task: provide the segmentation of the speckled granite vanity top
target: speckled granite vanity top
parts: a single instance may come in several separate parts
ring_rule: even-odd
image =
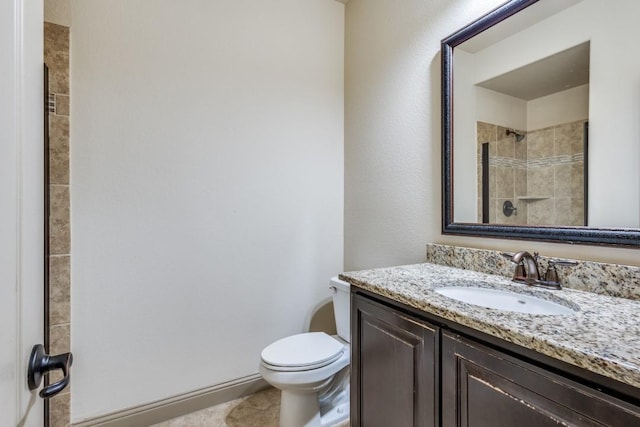
[[[640,388],[640,302],[623,298],[619,298],[571,289],[548,290],[515,283],[504,277],[433,264],[411,265],[343,273],[339,277],[356,286],[415,308],[458,323],[613,379],[635,386]],[[434,289],[450,286],[470,286],[511,291],[531,295],[566,305],[577,310],[575,314],[565,315],[533,315],[485,308],[461,302],[436,293]]]

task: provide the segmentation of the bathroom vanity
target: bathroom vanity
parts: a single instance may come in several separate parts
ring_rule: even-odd
[[[565,287],[554,291],[511,282],[500,252],[428,245],[426,258],[432,263],[345,273],[339,277],[351,284],[351,426],[471,426],[475,427],[550,426],[640,426],[640,268],[582,261],[574,267],[572,262],[527,256],[530,268],[517,257],[510,258],[528,272],[524,281],[531,284],[558,284],[559,277]],[[637,121],[619,113],[619,87],[634,86],[638,73],[630,72],[633,82],[610,78],[611,49],[624,49],[628,41],[637,39],[637,24],[620,25],[625,17],[638,16],[638,1],[622,0],[613,7],[597,1],[551,0],[511,0],[442,40],[442,234],[631,247],[640,248],[639,210],[611,210],[611,206],[640,206],[634,202],[615,203],[613,197],[637,196]],[[488,308],[472,301],[485,290],[496,297],[511,292],[564,308],[566,313],[531,314],[517,311],[518,304],[527,305],[527,298],[517,299],[512,309]],[[621,192],[611,192],[612,185],[603,185],[613,175],[633,184]],[[620,129],[628,134],[615,140],[632,142],[624,147],[611,148],[609,136]],[[560,82],[559,75],[586,78],[562,83],[553,89],[538,82]],[[442,294],[455,295],[458,287],[471,296],[471,304]],[[627,103],[637,111],[637,95],[631,90]],[[550,65],[561,72],[540,73],[540,64]],[[552,275],[539,276],[537,264]],[[566,266],[557,276],[553,265]],[[565,138],[565,129],[571,129],[572,138]],[[600,125],[589,129],[589,120]],[[637,62],[628,68],[637,72]]]
[[[637,301],[569,289],[550,291],[512,283],[508,278],[433,264],[415,265],[346,273],[340,277],[352,284],[352,374],[351,418],[353,426],[549,426],[554,425],[595,426],[640,426],[640,325],[635,321],[640,305]],[[434,291],[438,288],[471,285],[489,289],[507,290],[571,306],[573,315],[538,315],[491,309],[454,300]]]

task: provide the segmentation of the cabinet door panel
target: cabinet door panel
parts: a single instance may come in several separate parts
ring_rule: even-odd
[[[437,354],[438,350],[438,329],[379,304],[367,301],[357,295],[353,297],[352,322],[352,404],[352,425],[370,427],[390,427],[436,426],[438,418],[438,402],[437,398],[438,378]]]
[[[636,408],[584,386],[472,341],[449,333],[443,333],[442,344],[442,407],[443,427],[465,427],[558,426],[640,426],[640,418]]]

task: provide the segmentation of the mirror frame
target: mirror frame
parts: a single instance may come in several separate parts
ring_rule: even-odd
[[[640,248],[640,229],[626,228],[597,228],[566,226],[526,226],[472,223],[454,223],[453,189],[454,191],[453,138],[453,51],[455,47],[540,0],[511,0],[442,40],[441,44],[442,112],[442,234],[463,235],[481,237],[530,240],[575,244],[604,245]]]

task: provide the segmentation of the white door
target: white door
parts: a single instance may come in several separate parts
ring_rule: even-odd
[[[43,0],[1,0],[0,5],[0,426],[43,426],[43,404],[36,392],[30,392],[27,387],[26,366],[32,346],[43,342],[43,98],[43,34]]]

